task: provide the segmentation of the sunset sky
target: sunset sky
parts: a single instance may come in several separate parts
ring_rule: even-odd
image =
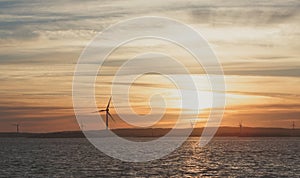
[[[0,83],[0,132],[6,132],[15,131],[14,123],[20,123],[22,132],[43,132],[73,130],[77,130],[78,126],[74,114],[72,100],[72,87],[73,73],[78,59],[85,46],[92,40],[95,35],[111,25],[120,21],[139,16],[159,16],[173,18],[189,25],[199,32],[210,44],[220,61],[224,70],[227,90],[226,95],[227,102],[226,109],[222,122],[222,126],[237,126],[241,120],[245,126],[258,127],[283,127],[290,128],[294,120],[296,125],[300,125],[300,42],[300,11],[300,2],[296,0],[284,1],[242,1],[238,0],[222,1],[172,1],[168,0],[164,1],[152,0],[152,2],[132,0],[128,3],[124,1],[77,1],[65,0],[41,1],[29,0],[25,1],[13,0],[6,1],[0,0]],[[105,106],[110,94],[111,81],[118,66],[124,62],[134,53],[150,50],[161,52],[172,51],[183,57],[179,59],[188,66],[200,89],[201,110],[199,127],[203,126],[209,110],[209,97],[211,93],[202,68],[193,64],[193,59],[188,59],[182,50],[175,46],[163,41],[152,40],[149,46],[140,47],[144,42],[136,41],[124,46],[109,57],[97,79],[96,86],[96,98],[99,109]],[[139,114],[147,114],[149,110],[148,100],[152,92],[158,92],[165,96],[168,105],[164,119],[156,127],[169,127],[173,125],[180,109],[178,94],[171,82],[161,76],[153,75],[148,75],[140,78],[133,84],[130,99],[133,110]],[[118,119],[112,126],[114,128],[129,127]],[[117,118],[112,107],[111,113]],[[187,124],[191,118],[187,114]],[[174,75],[182,75],[175,72]]]

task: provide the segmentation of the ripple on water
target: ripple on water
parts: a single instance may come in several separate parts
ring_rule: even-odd
[[[85,139],[28,139],[22,138],[14,139],[0,138],[0,175],[4,177],[106,177],[159,177],[157,176],[169,177],[230,176],[247,177],[261,176],[268,177],[300,177],[300,154],[299,150],[300,146],[300,138],[216,138],[208,145],[203,148],[198,147],[198,138],[191,138],[178,149],[171,154],[161,159],[145,163],[127,163],[109,157],[100,152]]]

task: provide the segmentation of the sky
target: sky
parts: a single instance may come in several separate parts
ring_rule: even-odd
[[[22,132],[43,132],[73,130],[77,130],[78,126],[74,114],[72,100],[72,86],[73,74],[78,58],[85,47],[99,32],[120,21],[141,16],[161,16],[175,19],[189,25],[203,36],[209,43],[219,59],[224,70],[226,85],[226,94],[226,109],[222,122],[222,126],[237,126],[242,121],[244,126],[259,127],[281,127],[290,128],[295,120],[296,126],[300,124],[300,50],[300,22],[299,12],[300,2],[296,0],[246,1],[235,0],[223,1],[188,1],[170,0],[162,1],[154,0],[150,2],[133,0],[129,1],[96,1],[92,0],[82,1],[56,0],[50,1],[24,0],[0,0],[0,7],[0,106],[0,132],[9,132],[15,130],[14,123],[20,123]],[[209,105],[209,83],[206,79],[202,68],[194,64],[181,49],[164,41],[151,40],[150,46],[141,47],[144,42],[136,41],[124,46],[109,57],[97,78],[96,85],[96,93],[97,105],[100,109],[105,106],[110,95],[111,81],[118,66],[128,59],[131,54],[146,50],[175,52],[188,67],[197,82],[201,99],[199,122],[197,126],[203,126],[210,110]],[[132,86],[130,99],[132,108],[136,113],[143,115],[150,111],[148,100],[152,93],[159,92],[166,98],[167,106],[165,116],[155,127],[169,127],[173,125],[180,111],[178,94],[172,83],[161,76],[153,75],[139,77]],[[117,121],[110,126],[113,128],[129,127],[115,114],[112,102],[112,113]],[[187,124],[191,118],[187,114]],[[180,76],[180,72],[174,74]],[[158,102],[157,107],[162,105]]]

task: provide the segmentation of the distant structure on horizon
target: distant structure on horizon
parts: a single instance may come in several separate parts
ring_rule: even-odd
[[[241,136],[242,134],[242,130],[243,124],[242,126],[242,121],[240,121],[239,125],[240,131],[239,135]]]
[[[293,121],[292,125],[293,131],[295,128],[295,121]]]
[[[13,126],[16,126],[16,133],[19,133],[19,128],[20,126],[18,122],[17,124],[13,124]]]
[[[196,120],[194,119],[192,119],[190,120],[191,128],[194,128],[196,123]]]
[[[292,123],[291,127],[292,125],[291,136],[294,136],[295,134],[295,130],[296,124],[295,126],[295,121],[292,121]]]

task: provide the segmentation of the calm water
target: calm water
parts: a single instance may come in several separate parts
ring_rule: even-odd
[[[0,177],[136,177],[192,177],[209,176],[218,177],[222,176],[245,177],[263,176],[266,177],[300,177],[300,138],[215,138],[210,144],[203,148],[198,147],[198,138],[191,138],[180,148],[170,155],[159,160],[145,163],[126,163],[106,156],[95,148],[86,139],[30,139],[20,138],[16,139],[0,138]]]

